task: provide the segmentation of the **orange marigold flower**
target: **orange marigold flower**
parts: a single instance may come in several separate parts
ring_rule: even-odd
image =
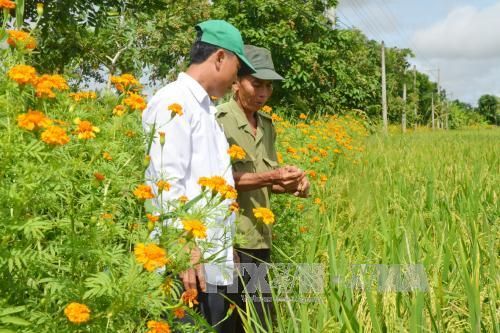
[[[45,74],[36,79],[35,85],[36,95],[38,97],[55,98],[55,94],[53,90],[55,89],[61,91],[68,90],[69,86],[67,85],[66,81],[62,76],[58,75],[51,75]]]
[[[201,239],[205,239],[207,235],[206,233],[207,227],[200,220],[192,219],[190,220],[182,220],[182,224],[183,224],[185,230],[189,232],[190,234],[196,238]]]
[[[239,205],[236,201],[232,202],[228,209],[232,212],[238,213],[239,211]]]
[[[185,317],[185,310],[181,307],[177,307],[179,308],[175,308],[173,312],[174,316],[178,319],[181,319]]]
[[[314,203],[318,205],[320,205],[322,201],[321,200],[320,198],[315,198]]]
[[[159,192],[164,191],[169,191],[171,187],[171,184],[168,182],[163,180],[159,180],[156,184]]]
[[[226,199],[230,199],[234,200],[237,198],[238,194],[235,188],[230,185],[226,184],[219,189],[219,193]]]
[[[91,139],[96,137],[95,133],[101,132],[99,128],[92,125],[92,123],[86,120],[81,120],[80,118],[76,118],[73,122],[77,125],[77,129],[75,131],[78,135],[79,140],[80,139]]]
[[[185,203],[189,200],[187,196],[183,195],[182,195],[178,198],[179,202],[184,203]]]
[[[271,113],[272,109],[270,106],[266,105],[262,107],[261,110],[262,111],[266,113]]]
[[[124,106],[122,105],[117,105],[113,110],[113,112],[112,110],[113,115],[120,116],[124,115],[126,111]]]
[[[147,326],[150,329],[145,333],[169,333],[171,332],[169,324],[165,322],[159,321],[148,321]]]
[[[67,144],[70,140],[70,139],[66,132],[63,128],[56,126],[49,126],[41,135],[41,140],[48,144],[53,145],[62,145]]]
[[[13,1],[7,0],[0,0],[0,8],[11,9],[15,9],[16,5]]]
[[[142,200],[151,199],[155,197],[151,187],[148,185],[141,184],[143,185],[139,185],[133,192],[133,193],[137,198]]]
[[[23,31],[15,30],[9,30],[7,31],[8,35],[7,43],[12,47],[21,47],[32,50],[32,49],[36,48],[36,39],[32,37],[29,33]]]
[[[303,113],[301,113],[299,116],[299,118],[304,120],[308,117]]]
[[[103,219],[105,219],[112,220],[113,218],[113,214],[109,213],[102,213],[100,217]]]
[[[317,177],[317,173],[313,170],[311,170],[307,172],[311,178],[315,178]]]
[[[94,176],[97,181],[104,181],[105,179],[105,175],[101,173],[97,172],[96,173],[95,171]]]
[[[115,87],[118,91],[123,92],[132,88],[140,88],[141,86],[139,82],[133,75],[129,74],[123,74],[120,76],[113,76],[111,77],[111,81],[115,86]]]
[[[113,159],[111,155],[107,152],[103,152],[102,157],[103,155],[103,158],[109,161],[111,161]]]
[[[69,321],[75,324],[79,324],[87,322],[90,318],[90,314],[91,312],[89,308],[84,304],[76,303],[77,302],[72,302],[64,309],[64,313]]]
[[[37,77],[36,71],[34,67],[26,65],[14,65],[8,72],[8,74],[9,78],[21,85],[30,84],[34,83],[36,81]]]
[[[70,93],[69,95],[74,101],[78,102],[84,99],[96,99],[97,97],[96,93],[94,92],[78,92],[74,93]]]
[[[129,92],[129,96],[123,100],[123,103],[131,108],[131,109],[136,110],[143,111],[146,107],[147,105],[143,97],[135,93],[133,93]]]
[[[198,181],[198,184],[202,186],[202,188],[207,188],[212,190],[212,192],[220,192],[221,190],[225,190],[224,186],[226,185],[226,181],[223,177],[219,176],[214,176],[212,177],[200,177]]]
[[[147,213],[146,216],[147,219],[151,222],[155,223],[159,221],[159,216],[150,214],[151,213]]]
[[[171,112],[171,116],[172,118],[176,115],[182,116],[183,114],[183,109],[181,105],[177,103],[174,103],[168,106],[168,110],[172,111]]]
[[[136,134],[134,131],[130,130],[129,130],[124,134],[128,137],[131,138],[135,136]]]
[[[134,252],[137,262],[143,265],[146,270],[150,272],[162,267],[169,263],[170,261],[166,256],[166,251],[155,244],[150,243],[146,245],[142,243],[138,243],[134,248]]]
[[[28,113],[22,114],[17,117],[18,125],[20,127],[31,131],[36,130],[43,128],[47,128],[53,122],[42,113],[42,112],[34,110],[30,110]]]
[[[230,146],[230,147],[227,151],[232,160],[240,160],[245,158],[246,154],[246,153],[243,148],[237,145],[234,144]]]
[[[309,229],[309,228],[304,226],[300,226],[299,229],[300,232],[302,233],[306,233]]]
[[[191,308],[196,304],[199,304],[197,300],[198,292],[196,289],[192,288],[183,292],[183,293],[181,296],[182,301]]]
[[[270,224],[274,223],[275,219],[275,217],[273,213],[270,209],[264,207],[260,207],[258,208],[254,208],[253,211],[255,218],[259,219],[260,220],[266,224]]]
[[[282,154],[279,152],[277,152],[278,163],[281,164],[284,162]]]

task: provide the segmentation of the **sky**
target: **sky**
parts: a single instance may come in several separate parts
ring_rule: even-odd
[[[440,84],[446,90],[449,97],[475,105],[480,96],[486,94],[500,96],[500,0],[339,0],[337,11],[338,23],[340,27],[356,27],[363,31],[369,38],[384,42],[389,47],[411,48],[415,54],[415,58],[409,59],[410,63],[416,65],[418,70],[427,74],[437,83],[439,67]]]

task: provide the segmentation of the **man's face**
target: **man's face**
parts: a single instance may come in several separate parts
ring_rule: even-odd
[[[247,75],[240,78],[235,85],[236,98],[239,103],[245,111],[255,112],[262,108],[266,103],[272,94],[273,88],[271,80],[264,80],[256,78],[251,75]]]
[[[217,92],[217,97],[223,97],[227,91],[231,89],[232,84],[236,81],[238,72],[241,66],[239,58],[231,52],[224,51],[224,56],[220,58],[219,72]]]

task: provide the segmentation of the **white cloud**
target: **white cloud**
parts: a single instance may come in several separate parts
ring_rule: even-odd
[[[471,6],[465,6],[456,8],[450,12],[446,18],[430,27],[416,31],[413,38],[413,42],[421,52],[423,56],[434,58],[455,59],[461,58],[470,59],[500,58],[500,1],[492,6],[481,9],[481,10]]]

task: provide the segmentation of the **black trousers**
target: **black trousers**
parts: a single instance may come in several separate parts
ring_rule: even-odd
[[[246,309],[246,302],[251,302],[259,318],[259,325],[263,327],[265,331],[268,331],[268,326],[265,319],[266,315],[269,317],[272,312],[271,293],[267,289],[266,282],[264,286],[258,284],[264,277],[267,282],[267,269],[265,264],[270,263],[270,249],[244,249],[238,248],[236,251],[240,259],[240,277],[238,277],[238,293],[230,293],[232,299],[237,306],[244,310]],[[245,332],[242,320],[236,312],[234,314],[234,321],[235,333],[243,333]],[[255,323],[249,323],[250,326],[255,327]]]
[[[268,331],[268,327],[265,317],[273,313],[271,298],[272,295],[259,285],[254,284],[262,278],[267,278],[267,269],[264,265],[270,262],[270,249],[236,249],[241,265],[241,269],[235,274],[233,285],[227,286],[216,286],[207,283],[207,288],[206,292],[199,291],[198,301],[199,303],[198,308],[200,312],[206,320],[214,329],[217,333],[245,333],[243,323],[235,308],[230,316],[226,318],[230,305],[233,303],[244,311],[246,310],[246,302],[252,302],[254,308],[258,316],[259,325]],[[249,323],[252,327],[256,327],[255,323]]]

